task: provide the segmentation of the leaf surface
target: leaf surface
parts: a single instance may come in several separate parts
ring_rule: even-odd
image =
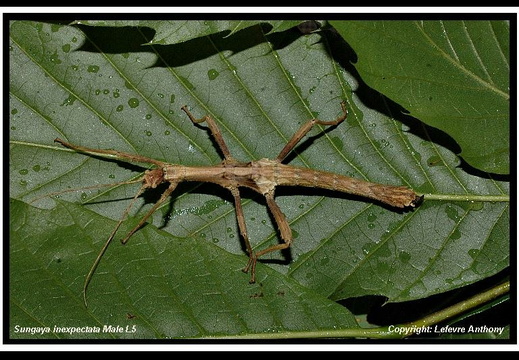
[[[151,42],[146,33],[129,27],[101,29],[105,35],[85,27],[18,21],[10,23],[10,151],[11,241],[10,256],[12,324],[51,325],[138,324],[138,333],[104,333],[105,337],[202,337],[216,334],[275,333],[356,327],[352,314],[331,300],[382,294],[392,301],[419,299],[478,281],[504,269],[509,264],[508,182],[472,175],[459,168],[456,154],[431,139],[430,129],[414,124],[405,125],[391,116],[391,108],[380,95],[372,95],[378,110],[355,94],[357,80],[329,55],[338,49],[333,39],[317,34],[302,36],[291,30],[266,35],[260,27],[251,27],[222,38],[222,34],[199,37],[184,44],[139,46]],[[120,218],[140,185],[119,185],[60,194],[58,202],[48,197],[30,201],[56,191],[136,179],[144,168],[75,153],[52,142],[57,137],[82,146],[115,149],[182,165],[215,165],[222,159],[204,126],[194,126],[179,108],[186,103],[196,116],[211,115],[217,122],[234,157],[243,161],[274,157],[303,123],[315,116],[327,121],[338,117],[342,99],[349,105],[349,119],[335,128],[313,130],[289,158],[290,164],[333,172],[375,182],[408,186],[421,193],[446,196],[427,201],[415,211],[401,213],[357,197],[311,189],[278,188],[277,201],[290,223],[295,241],[288,252],[270,254],[257,267],[258,284],[248,285],[248,276],[239,271],[248,262],[237,228],[232,196],[214,184],[183,183],[125,247],[117,242],[148,211],[161,194],[154,190],[139,198],[94,275],[88,292],[89,309],[82,308],[81,290],[84,277],[116,221]],[[244,191],[243,202],[249,237],[258,251],[281,240],[260,196]],[[135,44],[113,44],[119,51],[107,51],[110,37],[134,39]],[[64,334],[43,337],[96,337],[100,334]]]
[[[12,294],[10,299],[12,332],[13,338],[24,338],[28,334],[15,328],[49,328],[49,333],[39,334],[31,338],[96,338],[100,339],[131,338],[143,339],[197,337],[251,333],[327,330],[332,322],[337,327],[357,327],[353,316],[344,308],[285,277],[273,270],[266,269],[263,283],[254,285],[248,284],[248,276],[240,271],[243,266],[243,257],[231,254],[202,239],[192,238],[178,238],[152,227],[143,228],[126,247],[116,243],[110,248],[98,269],[95,281],[90,287],[89,307],[85,308],[81,294],[85,275],[104,240],[99,234],[109,233],[116,223],[74,204],[61,203],[52,210],[40,210],[16,201],[12,203],[10,283]]]
[[[501,174],[509,174],[510,133],[509,86],[510,68],[509,39],[510,35],[509,24],[505,21],[340,21],[331,23],[354,49],[359,58],[356,67],[365,82],[402,106],[413,116],[428,124],[444,131],[456,140],[461,148],[461,157],[471,165],[482,171]]]
[[[115,20],[111,21],[101,20],[92,20],[90,21],[76,21],[75,24],[80,24],[99,27],[147,27],[152,29],[156,32],[148,44],[154,44],[167,45],[180,43],[188,40],[221,32],[225,36],[229,36],[249,27],[261,24],[265,24],[269,26],[271,31],[285,31],[301,23],[303,21],[268,21],[246,20],[212,21],[201,20],[197,21],[192,20],[178,21],[180,20],[164,21],[151,21],[141,20],[125,21]]]

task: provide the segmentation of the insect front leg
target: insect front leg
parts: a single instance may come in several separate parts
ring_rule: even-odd
[[[123,215],[115,227],[96,258],[85,279],[83,290],[83,299],[86,308],[87,304],[86,294],[88,286],[103,256],[112,240],[125,219],[126,216],[138,197],[150,186],[145,182],[141,187],[138,192],[133,198],[131,202],[124,212]],[[174,190],[178,183],[173,181],[164,192],[161,197],[148,213],[140,220],[139,224],[132,229],[121,241],[124,245],[128,241],[131,236],[136,232],[167,198]]]
[[[140,221],[121,241],[124,244],[128,241],[131,236],[140,228],[142,227],[147,220],[158,208],[171,194],[175,189],[177,187],[178,183],[174,182],[172,182],[169,186],[163,193],[160,198],[148,212]]]
[[[126,209],[125,209],[121,218],[116,225],[113,230],[98,254],[85,279],[83,287],[83,299],[86,308],[87,306],[87,301],[86,294],[89,283],[103,256],[114,237],[120,227],[124,221],[128,213],[132,207],[138,197],[143,193],[147,186],[144,183],[139,190],[135,195],[130,203]]]

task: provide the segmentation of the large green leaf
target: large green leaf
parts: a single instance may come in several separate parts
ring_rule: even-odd
[[[428,124],[445,131],[457,141],[461,148],[460,156],[471,165],[483,171],[504,174],[509,174],[510,132],[509,88],[510,66],[510,33],[509,24],[504,21],[432,21],[339,21],[331,23],[355,50],[358,57],[356,67],[366,83],[398,103],[413,116]]]
[[[35,335],[31,338],[143,338],[200,337],[257,332],[289,332],[304,329],[308,331],[328,330],[330,326],[352,328],[357,326],[352,315],[344,308],[272,270],[264,269],[264,279],[261,284],[249,286],[247,275],[239,271],[243,264],[243,258],[224,251],[212,243],[199,238],[177,238],[154,228],[146,227],[139,232],[128,246],[113,248],[107,253],[93,285],[89,309],[85,308],[81,297],[84,275],[103,240],[99,235],[109,233],[115,223],[78,205],[64,203],[49,211],[33,208],[15,201],[12,205],[10,282],[11,286],[11,333],[14,338],[27,338],[29,334],[23,328],[50,328],[49,332]]]
[[[260,333],[283,337],[286,332],[319,331],[356,328],[352,314],[331,300],[370,295],[386,295],[391,302],[419,299],[479,281],[504,269],[509,264],[508,182],[471,174],[458,167],[457,155],[437,143],[429,129],[410,124],[411,129],[390,116],[392,108],[375,92],[369,100],[355,95],[356,81],[329,53],[340,59],[339,46],[327,33],[302,36],[295,29],[266,35],[258,25],[225,37],[220,34],[201,37],[176,45],[148,45],[153,35],[140,28],[91,28],[21,21],[10,22],[10,160],[11,232],[10,263],[11,337],[28,338],[27,333],[16,333],[16,326],[138,325],[136,333],[101,334],[107,337],[192,337]],[[137,190],[138,184],[62,193],[58,204],[49,197],[27,204],[45,194],[72,188],[136,179],[144,169],[75,153],[52,142],[56,136],[87,147],[110,148],[186,165],[217,164],[221,159],[204,127],[194,126],[179,108],[187,103],[197,117],[207,114],[214,116],[233,155],[243,161],[275,156],[301,124],[315,116],[327,121],[339,115],[342,99],[348,103],[349,117],[342,125],[322,131],[315,129],[289,160],[294,164],[383,183],[407,185],[426,196],[424,204],[415,211],[400,212],[351,196],[308,189],[278,189],[277,202],[288,217],[295,239],[290,251],[268,257],[257,268],[258,284],[248,285],[248,276],[240,271],[247,261],[237,228],[232,199],[224,189],[206,184],[183,184],[174,195],[124,247],[114,241],[90,283],[88,309],[83,308],[81,290],[85,275],[111,230]],[[260,196],[244,192],[244,209],[250,239],[257,250],[280,241]],[[158,199],[158,191],[140,198],[116,239],[120,238]],[[42,338],[102,336],[98,334],[50,333]],[[110,44],[111,39],[126,39],[125,43]]]

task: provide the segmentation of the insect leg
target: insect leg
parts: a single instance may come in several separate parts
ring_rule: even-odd
[[[160,198],[148,212],[132,230],[120,241],[124,244],[125,244],[134,233],[140,228],[141,228],[146,221],[170,195],[174,190],[178,184],[177,182],[172,182],[169,186],[163,193]]]
[[[193,123],[198,124],[203,122],[207,122],[208,126],[211,131],[212,135],[223,155],[226,161],[232,163],[236,161],[232,156],[225,142],[217,124],[211,116],[207,115],[197,120],[188,109],[186,104],[180,108],[187,114],[187,115]]]
[[[246,249],[249,256],[249,262],[247,266],[243,270],[244,272],[248,272],[250,265],[255,257],[248,237],[246,225],[242,206],[241,201],[239,190],[237,187],[228,187],[232,194],[234,198],[235,202],[235,206],[236,216],[240,233],[245,243]]]
[[[343,114],[335,120],[331,121],[324,121],[317,119],[313,119],[304,124],[292,137],[279,154],[275,159],[280,162],[284,160],[286,156],[290,153],[300,140],[311,130],[314,125],[319,124],[325,126],[333,126],[337,125],[346,119],[347,115],[347,111],[346,107],[345,102],[341,102]]]
[[[250,282],[253,283],[255,282],[255,269],[257,258],[265,254],[273,251],[282,250],[288,248],[291,244],[293,240],[292,233],[288,222],[286,217],[277,204],[274,199],[274,192],[272,191],[264,195],[265,196],[269,210],[273,216],[276,223],[280,232],[283,243],[271,246],[263,250],[257,252],[252,256],[250,257],[249,262],[246,268],[248,271],[249,267],[251,271],[251,278]]]
[[[115,150],[103,149],[99,149],[89,148],[77,145],[72,144],[58,138],[57,137],[54,141],[59,143],[64,146],[68,148],[78,152],[83,153],[94,156],[99,156],[112,159],[124,159],[128,161],[133,162],[149,163],[157,165],[158,167],[162,167],[166,164],[164,162],[160,161],[140,155],[127,153]]]
[[[101,259],[115,235],[121,225],[125,219],[127,214],[134,204],[136,200],[143,192],[146,188],[146,185],[142,185],[141,187],[123,213],[123,214],[115,227],[112,231],[110,235],[100,251],[89,271],[85,279],[83,290],[83,298],[85,306],[87,308],[86,291],[91,279],[100,262]]]
[[[126,216],[138,197],[141,195],[144,190],[148,188],[147,184],[143,184],[137,193],[134,197],[129,205],[125,210],[121,218],[115,227],[99,253],[88,273],[85,280],[83,288],[83,298],[86,307],[87,305],[86,294],[87,288],[90,282],[93,275],[99,264],[101,259],[115,235],[117,231],[125,219]],[[131,236],[138,230],[151,215],[165,200],[172,192],[176,187],[177,183],[171,183],[169,187],[164,192],[161,197],[148,213],[142,218],[138,225],[133,228],[126,236],[121,242],[126,243]]]

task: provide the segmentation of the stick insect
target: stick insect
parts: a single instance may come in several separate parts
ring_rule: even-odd
[[[275,159],[262,159],[249,162],[240,162],[232,156],[215,120],[208,115],[198,119],[185,106],[181,107],[193,124],[206,123],[217,146],[223,156],[223,162],[212,166],[187,166],[168,163],[139,155],[112,150],[96,149],[71,144],[58,138],[54,141],[72,150],[89,155],[115,158],[122,161],[152,164],[153,168],[148,170],[138,179],[123,183],[141,182],[142,184],[101,249],[85,279],[83,293],[85,305],[87,288],[102,257],[137,198],[147,189],[153,189],[164,183],[169,185],[154,206],[145,214],[139,222],[121,241],[124,245],[135,232],[145,224],[148,219],[172,193],[180,182],[187,181],[208,182],[217,184],[230,191],[234,199],[235,210],[239,231],[244,242],[249,259],[243,270],[246,273],[250,272],[250,283],[256,282],[256,266],[258,258],[271,252],[289,248],[293,242],[292,232],[286,217],[274,199],[276,186],[297,186],[327,189],[369,198],[395,208],[416,207],[422,198],[408,187],[378,184],[332,173],[287,165],[283,163],[287,156],[308,132],[317,124],[324,126],[336,126],[345,120],[348,112],[345,103],[341,102],[342,114],[334,120],[328,121],[313,119],[303,124],[283,148]],[[239,190],[240,186],[251,189],[265,197],[267,206],[277,226],[282,242],[258,251],[253,250],[248,235]]]

